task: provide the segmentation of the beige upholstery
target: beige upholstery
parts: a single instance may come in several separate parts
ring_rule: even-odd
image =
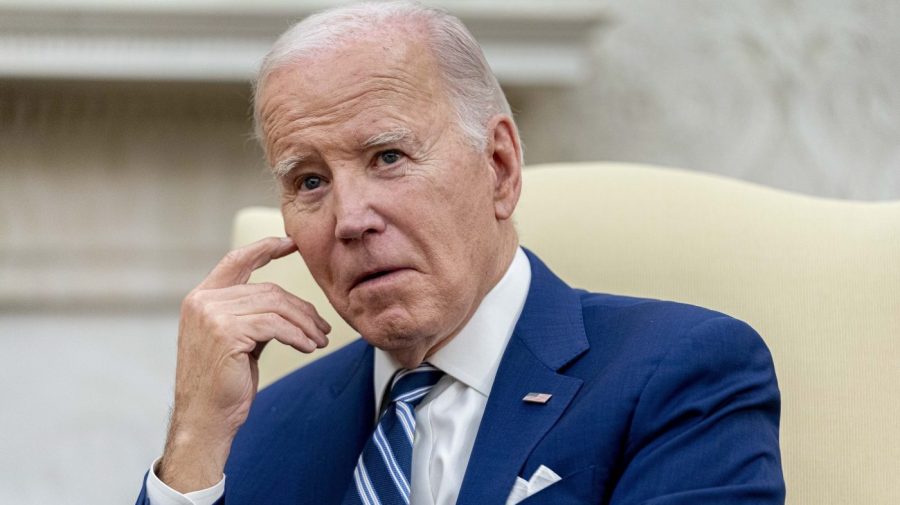
[[[597,163],[539,166],[525,170],[523,193],[516,218],[522,241],[571,284],[597,291],[678,300],[717,309],[749,322],[762,334],[773,353],[783,396],[781,440],[789,504],[900,505],[900,203],[862,203],[813,198],[723,178],[678,170],[634,165]],[[335,316],[296,255],[258,272],[253,279],[276,281],[314,303],[334,326],[335,343],[345,343],[354,333]],[[283,234],[277,210],[256,208],[242,211],[235,220],[235,243],[242,244],[270,234]],[[303,355],[272,345],[263,357],[263,382],[269,381],[303,362]]]

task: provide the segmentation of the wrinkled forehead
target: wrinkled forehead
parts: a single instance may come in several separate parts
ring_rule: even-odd
[[[259,83],[254,105],[254,114],[261,134],[266,136],[267,118],[271,118],[275,109],[288,97],[296,104],[314,110],[325,104],[339,105],[343,101],[359,98],[368,90],[367,98],[380,94],[384,100],[391,95],[400,102],[413,100],[431,103],[447,102],[447,94],[439,65],[422,31],[407,28],[395,33],[380,30],[363,36],[345,38],[334,44],[309,48],[286,56],[267,73]]]

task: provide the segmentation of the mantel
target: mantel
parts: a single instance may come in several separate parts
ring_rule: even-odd
[[[199,0],[191,3],[168,0],[125,2],[109,0],[64,1],[60,0],[0,0],[0,78],[113,80],[238,82],[251,80],[259,62],[275,37],[295,20],[336,2],[269,0],[252,3],[233,0]],[[580,83],[589,73],[589,37],[603,19],[603,2],[570,1],[554,3],[522,0],[515,2],[458,0],[439,3],[461,17],[483,46],[486,56],[503,84],[517,86],[570,86]]]

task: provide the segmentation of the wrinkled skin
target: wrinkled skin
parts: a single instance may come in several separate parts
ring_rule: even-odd
[[[260,106],[270,164],[290,171],[279,176],[286,233],[295,241],[312,274],[341,316],[372,344],[389,351],[407,366],[415,366],[461,328],[508,266],[514,251],[515,237],[508,219],[518,195],[518,165],[475,150],[459,130],[428,47],[399,39],[383,44],[357,44],[335,50],[325,59],[306,61],[279,69],[267,81]],[[490,148],[506,147],[517,162],[511,123],[505,121],[499,139],[492,139]],[[375,272],[383,276],[360,283],[360,277]],[[393,141],[366,146],[378,137]]]
[[[298,250],[337,311],[372,344],[393,354],[406,368],[417,365],[457,333],[510,264],[518,241],[510,218],[520,192],[519,142],[512,119],[500,114],[488,121],[486,148],[476,150],[461,133],[432,56],[413,27],[342,44],[277,68],[265,82],[258,102],[268,161],[276,170],[288,239],[269,238],[229,253],[182,303],[174,407],[165,450],[156,474],[172,488],[183,493],[206,488],[219,481],[235,434],[249,413],[258,385],[257,358],[267,342],[275,339],[305,353],[327,345],[330,327],[310,304],[272,284],[247,284],[253,269]]]

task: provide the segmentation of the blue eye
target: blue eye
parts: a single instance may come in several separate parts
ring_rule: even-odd
[[[401,159],[402,155],[399,151],[395,150],[390,150],[379,153],[378,157],[381,162],[388,165],[393,164],[397,162]]]
[[[308,191],[314,190],[321,186],[322,180],[320,176],[311,175],[303,178],[300,184],[301,188]]]

